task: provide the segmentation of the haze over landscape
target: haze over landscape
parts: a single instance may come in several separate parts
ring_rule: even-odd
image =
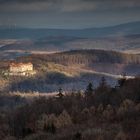
[[[140,1],[138,0],[44,0],[0,0],[0,140],[77,140],[139,140],[140,138],[140,53]]]

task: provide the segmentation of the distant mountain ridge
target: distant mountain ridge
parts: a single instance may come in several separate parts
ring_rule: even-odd
[[[12,42],[10,43],[12,44],[4,44],[4,45],[0,47],[0,51],[13,51],[24,51],[31,52],[33,51],[37,53],[39,51],[50,53],[51,52],[56,52],[80,49],[91,49],[110,50],[120,51],[122,52],[138,54],[140,53],[140,34],[135,34],[133,35],[123,36],[117,37],[113,37],[95,38],[85,38],[66,36],[50,36],[38,39],[32,40],[33,39],[25,40],[20,40]]]
[[[106,27],[96,28],[78,29],[46,29],[40,28],[42,29],[24,28],[17,27],[17,29],[15,26],[11,27],[6,27],[8,28],[1,26],[0,29],[0,38],[3,39],[11,38],[14,39],[37,39],[46,37],[51,36],[71,36],[85,38],[92,38],[101,37],[118,36],[125,36],[135,34],[140,34],[140,21],[136,21],[138,22],[134,22],[122,24],[114,26]]]

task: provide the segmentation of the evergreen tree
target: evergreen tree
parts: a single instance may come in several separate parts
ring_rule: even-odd
[[[98,87],[96,90],[96,93],[99,93],[97,94],[103,96],[105,94],[110,92],[111,88],[107,83],[105,77],[102,77]],[[100,98],[101,98],[101,97],[100,96]]]
[[[91,96],[93,93],[93,87],[92,83],[89,83],[86,89],[85,94],[87,96]]]
[[[118,80],[118,84],[120,88],[123,87],[123,86],[127,79],[126,80],[126,75],[124,73],[123,77]]]
[[[59,93],[58,94],[59,98],[62,98],[64,96],[62,90],[62,88],[59,88]]]
[[[99,85],[99,87],[103,88],[107,87],[107,83],[105,77],[103,77],[102,76],[101,81]]]
[[[82,134],[79,132],[77,132],[74,136],[73,140],[81,140],[82,138]]]
[[[45,123],[44,127],[44,131],[49,132],[53,134],[57,133],[56,132],[56,128],[54,124],[55,123],[49,123],[47,126]]]
[[[118,84],[120,88],[123,87],[123,86],[126,81],[126,79],[124,78],[122,78],[118,80]]]

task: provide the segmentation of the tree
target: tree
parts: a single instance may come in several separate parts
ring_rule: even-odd
[[[81,116],[83,121],[88,120],[90,117],[90,112],[88,108],[84,108],[82,112],[81,111]]]
[[[104,88],[108,87],[107,86],[107,83],[105,77],[102,77],[100,82],[99,87]]]
[[[86,89],[85,94],[87,96],[91,96],[93,93],[93,87],[92,83],[89,83]]]
[[[109,121],[113,120],[114,118],[114,110],[112,106],[111,105],[107,105],[106,109],[103,111],[103,114],[104,118],[108,120]]]
[[[79,132],[78,132],[74,135],[73,140],[81,140],[82,138],[82,134]]]
[[[71,125],[72,124],[72,120],[70,115],[69,115],[67,111],[64,110],[57,118],[56,127],[59,128]]]
[[[64,96],[62,92],[62,88],[59,88],[59,90],[58,97],[61,98]]]
[[[54,124],[55,123],[49,123],[47,126],[45,123],[44,127],[44,131],[49,132],[53,134],[57,133],[56,132],[56,128]]]
[[[97,113],[101,114],[103,112],[104,108],[102,104],[100,104],[97,109]]]
[[[105,77],[102,77],[98,87],[97,90],[98,93],[107,93],[112,89],[110,87],[107,83]]]
[[[124,82],[125,83],[127,79],[126,80],[126,76],[127,75],[123,74],[123,77],[118,80],[118,85],[120,88],[124,86]]]

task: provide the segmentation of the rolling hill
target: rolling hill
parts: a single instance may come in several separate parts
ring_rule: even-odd
[[[132,76],[132,77],[140,74],[140,55],[122,53],[113,51],[97,50],[74,50],[72,51],[68,51],[56,53],[48,54],[33,54],[26,56],[18,57],[17,62],[29,62],[33,63],[34,67],[34,68],[37,72],[37,75],[33,77],[28,78],[24,77],[15,77],[17,78],[11,77],[7,78],[10,82],[8,88],[5,89],[7,90],[14,91],[27,92],[31,91],[46,92],[54,92],[60,87],[67,91],[67,90],[76,89],[80,90],[85,89],[86,85],[90,82],[94,82],[94,86],[98,85],[101,78],[103,76],[106,78],[108,83],[113,86],[115,85],[118,78],[120,78],[123,73],[126,73],[127,76]],[[1,69],[5,68],[6,70],[8,67],[9,61],[1,61],[0,64]]]
[[[3,39],[9,39],[7,38],[14,39],[36,39],[43,38],[49,36],[72,36],[86,38],[102,37],[113,36],[123,36],[135,34],[140,34],[140,22],[138,21],[139,22],[135,22],[118,25],[109,27],[94,28],[80,29],[75,30],[73,29],[40,29],[22,28],[17,28],[13,27],[9,28],[5,27],[6,28],[2,27],[0,29],[0,38]]]
[[[132,35],[119,37],[115,37],[97,38],[84,38],[60,36],[51,37],[47,37],[35,40],[19,40],[6,44],[4,44],[0,47],[1,57],[2,60],[2,52],[4,54],[6,54],[7,51],[7,55],[14,53],[29,53],[45,53],[65,51],[81,49],[93,49],[108,50],[112,50],[122,52],[139,54],[140,52],[140,45],[139,47],[140,41],[140,34],[135,34],[137,35]],[[3,57],[4,59],[5,57],[5,56]]]
[[[31,61],[35,66],[39,67],[41,67],[37,65],[44,64],[48,62],[62,65],[67,66],[84,68],[86,69],[98,71],[102,72],[106,72],[114,74],[121,74],[124,72],[128,73],[130,75],[135,75],[139,74],[140,62],[140,55],[122,53],[118,52],[101,50],[72,50],[74,51],[69,51],[51,54],[34,54],[26,57],[22,57],[19,59],[17,60],[24,61]]]

